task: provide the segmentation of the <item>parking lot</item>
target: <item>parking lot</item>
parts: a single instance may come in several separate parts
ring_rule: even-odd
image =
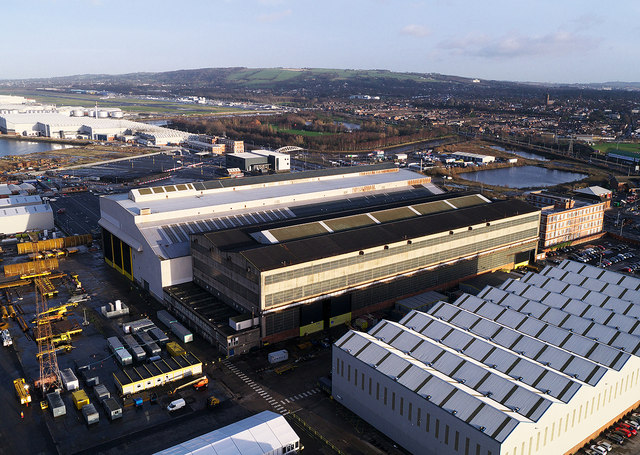
[[[636,435],[640,430],[640,413],[634,412],[612,425],[597,438],[587,444],[577,453],[589,455],[603,455],[603,449],[609,449],[598,443],[603,441],[609,445],[611,450],[606,452],[612,455],[637,455],[640,451],[640,438]],[[591,447],[595,445],[601,445],[601,449]]]
[[[564,259],[568,259],[597,266],[609,270],[635,275],[640,275],[640,248],[605,237],[599,240],[583,245],[560,248],[546,253],[546,261],[550,264],[555,265],[560,263]]]
[[[68,235],[81,234],[89,234],[96,231],[100,217],[99,198],[95,193],[88,192],[72,193],[65,196],[61,195],[50,199],[49,202],[53,210],[55,224]]]
[[[184,154],[185,155],[160,153],[154,155],[137,157],[74,169],[59,172],[59,174],[68,175],[73,178],[91,178],[100,177],[101,181],[117,184],[124,182],[129,182],[135,179],[170,172],[173,178],[189,181],[198,180],[210,180],[216,177],[216,171],[223,162],[223,158],[217,156],[209,157],[202,157],[198,155]]]

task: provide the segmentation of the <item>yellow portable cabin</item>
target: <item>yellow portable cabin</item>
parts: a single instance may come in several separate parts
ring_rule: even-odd
[[[86,393],[83,389],[80,389],[73,392],[72,393],[72,399],[75,406],[78,410],[81,410],[83,406],[84,406],[90,403],[89,399]]]

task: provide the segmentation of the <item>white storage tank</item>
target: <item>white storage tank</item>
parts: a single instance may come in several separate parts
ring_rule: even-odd
[[[100,118],[107,118],[109,115],[110,114],[106,111],[98,111],[97,115],[99,119]]]
[[[85,116],[86,111],[81,109],[71,110],[71,116],[76,117],[81,117]]]
[[[114,118],[123,118],[123,112],[119,111],[114,111],[110,113],[110,116]]]

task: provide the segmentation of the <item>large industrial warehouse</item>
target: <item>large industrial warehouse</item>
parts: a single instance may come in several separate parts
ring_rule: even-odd
[[[465,278],[496,269],[513,267],[534,257],[538,236],[539,210],[521,201],[490,201],[478,194],[454,195],[435,196],[389,208],[385,206],[355,214],[327,214],[305,222],[289,219],[273,225],[250,226],[192,236],[192,250],[194,265],[194,282],[238,310],[259,317],[262,342],[274,342],[315,332],[350,321],[353,317],[390,306],[397,299],[426,289],[450,286]]]
[[[390,200],[421,197],[443,192],[430,183],[430,178],[405,170],[398,170],[392,165],[377,165],[235,179],[220,180],[135,189],[127,193],[100,197],[101,218],[99,224],[103,228],[105,261],[124,275],[144,287],[157,299],[163,301],[163,287],[193,281],[189,237],[193,234],[304,216],[321,211],[334,211],[342,208],[341,202],[350,196],[352,205],[377,203],[378,199]]]
[[[334,398],[411,452],[417,454],[447,454],[516,455],[573,453],[620,417],[639,405],[640,358],[640,331],[638,327],[640,279],[571,261],[565,261],[556,267],[547,267],[539,274],[529,273],[519,280],[509,280],[499,287],[488,286],[477,296],[463,295],[452,304],[440,302],[425,313],[414,310],[399,322],[382,321],[367,333],[351,330],[335,343],[333,350],[332,385]]]
[[[54,223],[53,212],[49,204],[43,202],[40,196],[35,195],[29,196],[11,196],[0,199],[0,233],[9,234],[35,230],[53,229]]]
[[[119,135],[136,134],[145,145],[163,146],[169,144],[179,144],[188,139],[191,134],[186,132],[122,119],[122,113],[118,110],[99,110],[93,111],[80,108],[70,111],[56,109],[52,111],[18,112],[13,110],[3,109],[8,113],[0,113],[0,133],[22,136],[37,136],[64,139],[71,139],[84,138],[102,141],[112,141]]]

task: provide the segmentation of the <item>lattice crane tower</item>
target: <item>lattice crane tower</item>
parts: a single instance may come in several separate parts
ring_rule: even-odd
[[[44,293],[45,283],[39,278],[34,279],[35,288],[36,310],[36,326],[35,331],[37,331],[38,354],[40,370],[40,375],[35,385],[42,389],[43,395],[48,389],[60,387],[60,374],[57,360],[56,349],[53,342],[53,337],[51,324],[49,320],[40,320],[46,318],[47,302]]]

